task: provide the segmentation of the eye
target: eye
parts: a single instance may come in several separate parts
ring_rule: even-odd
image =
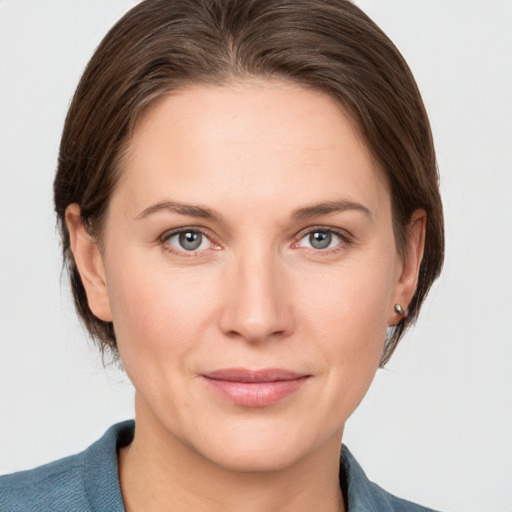
[[[169,234],[163,239],[163,243],[179,251],[184,251],[188,252],[205,250],[211,247],[211,242],[208,237],[198,230],[188,229]]]
[[[316,229],[311,231],[301,238],[295,245],[298,246],[320,250],[332,249],[338,246],[344,239],[338,234],[331,230],[325,229]]]

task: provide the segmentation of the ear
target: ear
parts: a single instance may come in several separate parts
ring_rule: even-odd
[[[107,287],[105,270],[102,257],[98,245],[93,239],[84,225],[80,213],[80,208],[78,204],[71,204],[66,208],[65,215],[65,220],[70,236],[70,247],[79,273],[85,289],[89,306],[93,314],[101,320],[109,322],[112,321],[111,311]]]
[[[403,316],[394,309],[395,304],[400,304],[405,312],[406,317],[408,313],[408,308],[416,290],[420,268],[423,257],[427,217],[426,212],[422,209],[418,209],[413,212],[410,222],[406,227],[406,244],[404,256],[397,265],[396,281],[392,297],[392,303],[390,306],[388,325],[392,326],[397,324],[402,320]]]

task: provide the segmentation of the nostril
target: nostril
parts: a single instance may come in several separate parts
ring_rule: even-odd
[[[250,316],[246,314],[240,304],[232,308],[226,309],[221,316],[220,326],[225,336],[234,339],[239,338],[251,343],[259,343],[285,336],[292,331],[292,324],[291,319],[287,319],[282,311],[274,310],[275,311],[267,310],[266,314],[258,316]]]
[[[279,262],[275,261],[272,253],[254,249],[239,255],[225,274],[224,289],[220,292],[224,299],[220,305],[220,328],[227,337],[234,339],[239,338],[251,343],[262,343],[270,338],[274,339],[285,336],[293,330],[294,323],[291,311],[289,294],[285,293],[286,288],[283,281],[286,276],[280,271]]]

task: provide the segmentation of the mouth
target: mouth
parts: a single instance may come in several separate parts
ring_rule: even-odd
[[[209,387],[223,398],[230,401],[236,405],[247,407],[262,407],[274,404],[299,390],[312,375],[274,368],[258,370],[250,370],[242,368],[229,368],[206,373],[202,375]]]

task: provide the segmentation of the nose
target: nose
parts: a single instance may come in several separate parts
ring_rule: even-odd
[[[225,296],[220,317],[220,328],[227,336],[240,338],[252,343],[260,343],[270,339],[282,338],[288,336],[294,330],[294,319],[284,272],[277,263],[275,255],[259,252],[237,257],[226,273],[223,292]]]

